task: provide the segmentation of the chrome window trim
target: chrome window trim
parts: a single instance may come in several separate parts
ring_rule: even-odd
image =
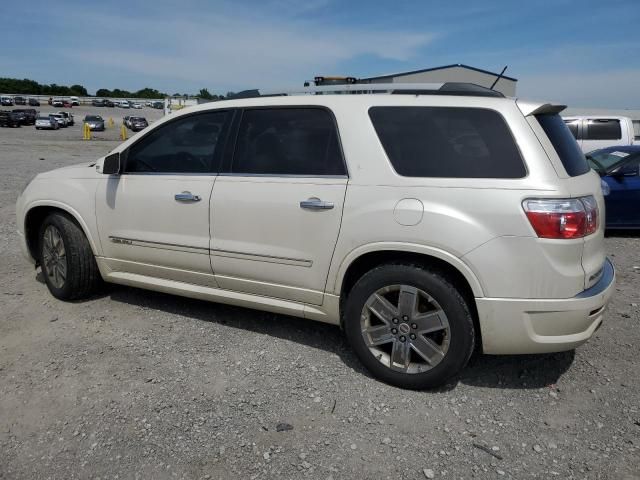
[[[234,177],[255,177],[278,178],[314,178],[337,179],[347,179],[350,178],[346,175],[315,175],[293,174],[260,174],[238,173],[221,173],[217,176]]]

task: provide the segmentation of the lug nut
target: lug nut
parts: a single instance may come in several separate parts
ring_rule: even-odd
[[[408,320],[408,316],[406,315],[405,315],[402,317],[404,321],[407,321]]]
[[[404,336],[400,336],[399,339],[401,342],[405,342],[406,341],[406,337]]]
[[[411,335],[410,333],[410,337],[413,341],[414,340],[416,339],[416,335],[412,333]]]
[[[416,323],[412,323],[411,326],[413,329],[417,329],[417,327],[418,327]]]
[[[392,321],[394,324],[398,324],[399,322],[398,318],[393,318]]]
[[[396,328],[392,328],[391,331],[391,333],[395,335],[396,333],[397,335],[398,330]]]

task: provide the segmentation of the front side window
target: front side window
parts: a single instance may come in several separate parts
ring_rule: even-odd
[[[609,119],[596,119],[594,120],[588,120],[586,140],[618,140],[622,138],[621,128],[619,120]]]
[[[235,152],[231,169],[232,173],[243,174],[322,176],[346,175],[335,124],[330,113],[322,108],[266,108],[264,109],[248,109],[243,114],[238,133]]]
[[[214,171],[214,157],[228,116],[227,112],[213,112],[191,115],[171,121],[166,124],[155,129],[128,149],[125,165],[125,173],[210,173]]]
[[[526,174],[526,170],[521,156],[508,127],[500,114],[492,110],[475,108],[428,107],[372,107],[369,111],[369,115],[384,149],[395,171],[400,175],[410,177],[489,178],[523,178]]]

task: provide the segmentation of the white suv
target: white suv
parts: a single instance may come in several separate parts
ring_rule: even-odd
[[[522,102],[479,87],[457,84],[399,86],[395,84],[366,86],[377,94],[354,92],[363,85],[306,88],[300,95],[268,95],[204,104],[163,118],[96,162],[38,174],[17,200],[18,227],[25,255],[42,269],[49,289],[57,299],[85,298],[104,281],[318,320],[342,326],[355,352],[375,377],[409,389],[440,385],[464,367],[476,345],[488,354],[520,354],[569,350],[587,341],[602,322],[604,310],[614,288],[614,271],[603,247],[604,204],[598,175],[592,171],[559,114],[563,106]],[[325,94],[340,89],[357,95]]]

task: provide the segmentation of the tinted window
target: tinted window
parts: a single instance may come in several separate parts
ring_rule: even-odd
[[[203,114],[192,115],[172,121],[154,130],[130,148],[127,155],[125,172],[201,173],[213,172],[212,168],[214,156],[227,116],[227,112],[212,112]]]
[[[401,175],[411,177],[503,178],[520,178],[526,175],[525,166],[512,136],[503,118],[496,111],[475,108],[421,107],[374,107],[369,110],[369,114],[379,138],[396,172]]]
[[[566,124],[569,130],[575,139],[578,139],[578,126],[579,120],[565,120],[565,124]]]
[[[239,129],[232,167],[232,172],[237,173],[283,175],[345,175],[346,173],[339,145],[336,128],[331,114],[327,110],[316,108],[278,108],[276,109],[251,109],[244,112]]]
[[[588,122],[586,139],[591,140],[617,140],[622,138],[620,122],[618,120],[600,119],[595,120],[589,120]]]
[[[581,175],[589,171],[589,166],[584,155],[575,139],[560,116],[556,114],[543,114],[535,116],[545,132],[557,153],[566,171],[569,176],[576,176]]]

